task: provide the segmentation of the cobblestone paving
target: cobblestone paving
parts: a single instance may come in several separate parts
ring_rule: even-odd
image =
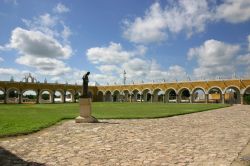
[[[222,165],[230,165],[237,156],[243,150],[250,138],[250,106],[242,106],[238,105],[233,107],[173,117],[157,119],[131,120],[102,120],[102,123],[92,124],[76,124],[73,120],[64,122],[62,124],[54,126],[37,133],[15,138],[8,138],[0,139],[0,156],[2,156],[2,163],[0,165],[15,163],[21,165],[120,165],[176,165],[180,166],[185,165],[213,165],[217,166]]]

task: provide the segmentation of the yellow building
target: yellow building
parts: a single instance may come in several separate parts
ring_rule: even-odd
[[[126,85],[95,86],[89,86],[89,92],[94,101],[117,102],[159,102],[194,103],[230,103],[243,104],[243,96],[249,94],[250,94],[250,79],[232,79],[228,80],[221,80],[199,81],[173,82],[165,83],[146,83]],[[26,78],[25,82],[4,81],[0,81],[0,102],[5,103],[23,103],[28,102],[43,103],[66,102],[76,102],[82,91],[82,86],[80,85],[49,83],[46,82],[42,83],[34,82],[34,78],[29,82],[29,78]],[[33,91],[33,99],[29,98],[24,94],[28,91]]]

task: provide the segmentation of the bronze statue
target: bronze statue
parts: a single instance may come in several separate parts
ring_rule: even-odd
[[[84,98],[85,96],[85,98],[89,97],[88,92],[88,84],[89,80],[88,77],[90,73],[91,72],[87,72],[87,73],[83,75],[82,80],[83,78],[83,92],[82,97]]]

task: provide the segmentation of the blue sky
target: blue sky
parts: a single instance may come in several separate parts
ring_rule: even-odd
[[[128,0],[124,1],[116,0],[99,1],[95,0],[71,0],[60,1],[40,0],[36,1],[28,0],[2,0],[0,6],[0,80],[9,80],[12,75],[18,81],[31,72],[41,83],[45,78],[50,82],[59,82],[80,83],[82,75],[87,71],[91,72],[91,82],[97,82],[101,84],[122,84],[122,73],[126,69],[127,77],[127,83],[152,82],[172,81],[215,79],[219,77],[225,79],[235,77],[250,78],[250,1],[246,0],[188,0],[184,1],[162,0],[155,1],[149,0],[139,1]]]

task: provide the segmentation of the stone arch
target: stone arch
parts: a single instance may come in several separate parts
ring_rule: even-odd
[[[74,102],[75,101],[75,97],[74,90],[72,89],[67,89],[65,92],[65,102]]]
[[[176,103],[177,101],[177,93],[175,89],[173,88],[168,88],[165,93],[165,101],[167,102],[174,103],[172,102]]]
[[[193,89],[191,95],[192,93],[192,102],[197,103],[205,103],[206,101],[206,93],[205,89],[204,89],[200,87],[197,87]]]
[[[122,91],[123,93],[123,100],[122,101],[128,102],[129,100],[130,95],[130,91],[127,89],[126,89]]]
[[[105,99],[105,102],[112,102],[112,95],[111,91],[107,90],[105,93],[105,97],[104,95]]]
[[[6,93],[7,97],[7,103],[19,103],[21,101],[20,96],[21,98],[20,91],[17,89],[19,88],[12,87],[11,89],[10,87],[7,91],[7,95]]]
[[[157,88],[153,90],[153,97],[152,95],[153,99],[153,102],[164,102],[165,93],[161,88]]]
[[[54,93],[54,102],[57,103],[61,103],[65,101],[63,101],[64,99],[64,91],[61,89],[56,89]]]
[[[5,90],[1,88],[0,89],[0,103],[4,103],[5,99]]]
[[[40,91],[39,98],[39,103],[52,103],[53,101],[53,94],[51,90],[47,89],[43,89]]]
[[[250,104],[250,86],[249,86],[245,88],[243,92],[243,99],[242,99],[244,104]]]
[[[103,91],[98,91],[97,94],[97,101],[102,102],[104,101],[104,95]]]
[[[120,100],[120,91],[118,90],[114,90],[113,93],[113,102],[119,102]]]
[[[134,102],[141,102],[142,98],[141,100],[141,94],[140,90],[136,89],[134,89],[131,94],[131,100]]]
[[[38,92],[36,90],[32,89],[25,89],[27,90],[23,90],[22,93],[22,101],[20,102],[25,103],[36,103],[37,101],[37,94]]]
[[[222,103],[222,92],[223,92],[220,87],[211,87],[208,91],[208,102],[211,103]]]
[[[178,96],[177,101],[179,97],[179,102],[182,103],[189,103],[190,102],[191,92],[190,94],[190,89],[185,87],[181,88],[178,92]]]
[[[225,88],[224,93],[224,97],[225,103],[230,104],[239,104],[241,103],[240,88],[239,88],[236,86],[229,86]]]
[[[152,102],[152,91],[149,89],[147,88],[143,90],[142,93],[142,101],[147,102]]]

